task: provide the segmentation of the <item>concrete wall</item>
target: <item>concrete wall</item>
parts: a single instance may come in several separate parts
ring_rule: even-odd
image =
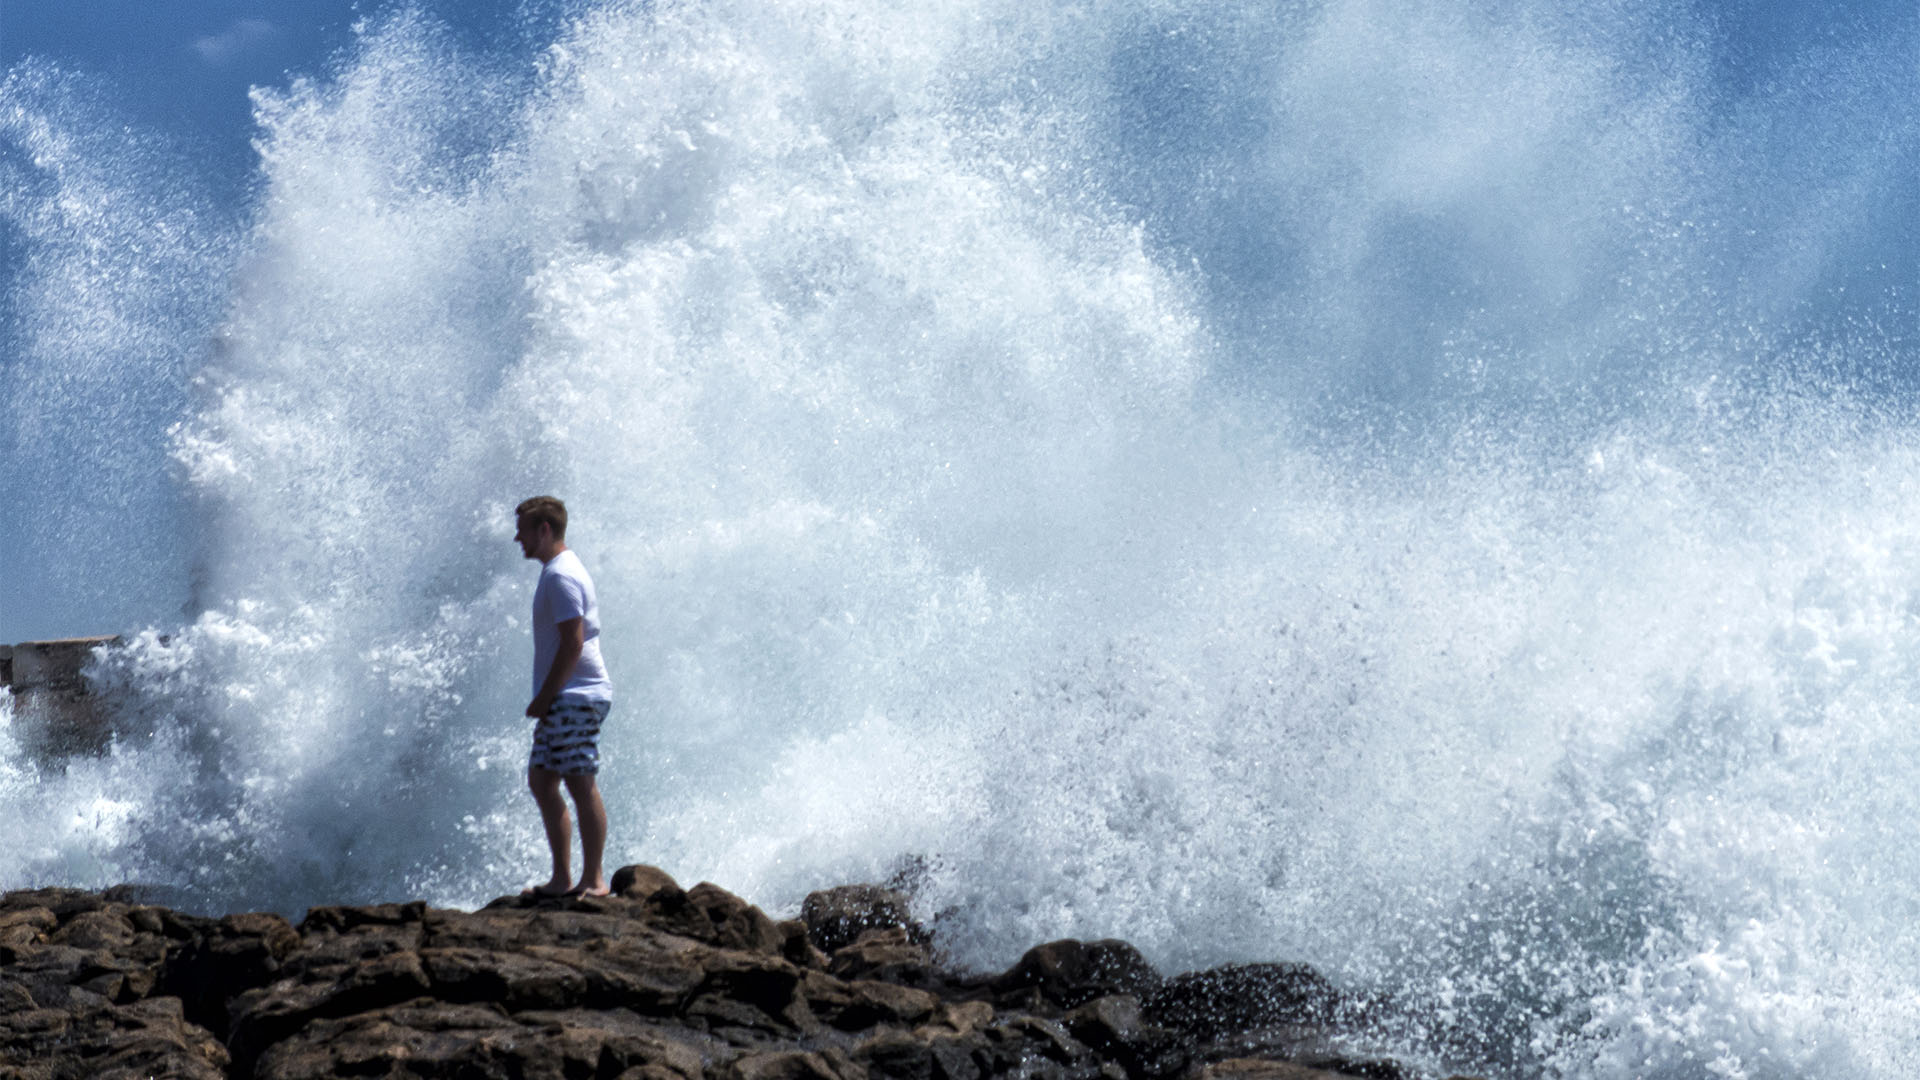
[[[43,761],[81,754],[103,755],[111,745],[112,733],[105,711],[89,691],[81,672],[95,648],[119,643],[117,635],[24,643],[0,647],[0,682],[11,691],[13,713],[11,734],[29,755]]]

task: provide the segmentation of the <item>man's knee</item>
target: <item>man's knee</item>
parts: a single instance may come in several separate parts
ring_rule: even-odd
[[[528,787],[538,797],[546,797],[558,792],[562,779],[560,774],[537,767],[530,767],[528,774]]]

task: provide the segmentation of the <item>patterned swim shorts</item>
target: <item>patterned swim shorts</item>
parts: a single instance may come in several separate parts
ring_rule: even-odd
[[[548,715],[536,723],[529,766],[565,775],[597,774],[598,769],[598,738],[601,725],[609,711],[610,702],[562,696],[550,709]]]

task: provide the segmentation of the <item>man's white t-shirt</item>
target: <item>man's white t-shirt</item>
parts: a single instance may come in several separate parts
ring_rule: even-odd
[[[533,674],[533,695],[538,695],[559,648],[558,624],[574,618],[584,618],[584,645],[581,656],[561,694],[596,701],[611,701],[612,689],[597,640],[600,628],[594,585],[578,557],[569,548],[545,563],[533,596],[532,615],[535,654]]]

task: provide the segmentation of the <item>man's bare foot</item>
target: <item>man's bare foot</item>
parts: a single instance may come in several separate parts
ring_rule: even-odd
[[[610,888],[604,883],[590,884],[583,882],[569,891],[569,895],[579,897],[600,897],[610,895]]]
[[[549,899],[558,899],[577,894],[577,889],[566,884],[557,884],[550,882],[522,890],[520,896],[524,898]]]

